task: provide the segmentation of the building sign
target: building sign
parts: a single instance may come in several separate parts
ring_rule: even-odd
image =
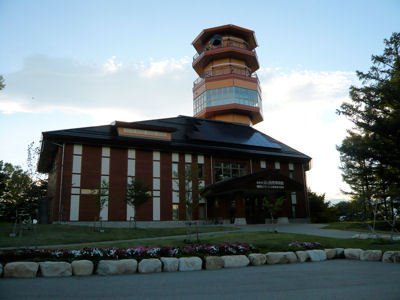
[[[84,195],[98,195],[99,192],[98,189],[81,189],[81,194]]]
[[[284,189],[284,181],[265,180],[260,180],[262,181],[256,181],[256,188],[259,189]]]

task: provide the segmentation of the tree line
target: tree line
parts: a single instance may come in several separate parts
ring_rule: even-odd
[[[342,115],[352,122],[353,128],[349,130],[347,136],[337,148],[340,154],[342,175],[344,180],[352,190],[347,193],[358,206],[364,220],[374,218],[377,214],[390,222],[395,223],[399,213],[400,195],[400,33],[393,33],[390,38],[384,40],[385,47],[382,55],[372,55],[372,65],[368,72],[356,71],[362,86],[350,86],[350,93],[351,101],[343,103],[337,111],[338,115]]]

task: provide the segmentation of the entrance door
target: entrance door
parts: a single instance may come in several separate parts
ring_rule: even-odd
[[[253,197],[249,197],[251,198],[246,198],[245,202],[246,204],[246,218],[247,224],[265,224],[265,214],[262,203],[262,199],[261,198]]]

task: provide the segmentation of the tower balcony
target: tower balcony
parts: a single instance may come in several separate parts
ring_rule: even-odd
[[[251,73],[250,69],[244,69],[243,67],[239,67],[230,65],[228,68],[216,69],[205,72],[193,82],[193,90],[195,90],[203,84],[204,84],[207,79],[217,80],[231,77],[257,83],[258,87],[260,83],[256,73]]]
[[[235,41],[228,41],[230,40],[222,42],[220,45],[206,47],[202,52],[198,53],[193,57],[193,61],[192,66],[198,74],[204,73],[204,69],[211,61],[219,59],[231,57],[244,61],[249,68],[252,73],[256,71],[259,67],[258,58],[255,50],[249,50],[246,43],[242,43]]]
[[[222,48],[226,48],[230,47],[235,48],[244,49],[255,52],[255,50],[250,50],[248,44],[249,43],[236,41],[230,40],[222,40],[220,45],[208,45],[202,49],[203,50],[198,53],[196,53],[193,57],[193,61],[195,61],[203,52],[215,49]]]

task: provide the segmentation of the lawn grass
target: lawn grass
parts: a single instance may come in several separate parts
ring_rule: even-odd
[[[235,233],[209,234],[205,236],[200,236],[200,243],[207,244],[219,244],[227,242],[238,243],[249,243],[257,247],[261,253],[265,253],[271,251],[285,251],[289,250],[288,244],[294,241],[307,242],[319,242],[323,248],[350,248],[375,249],[384,251],[393,250],[400,251],[400,241],[395,242],[384,240],[339,239],[333,238],[315,236],[298,234],[265,232],[239,232]],[[183,246],[184,242],[182,238],[178,239],[173,238],[167,239],[135,241],[135,243],[127,242],[117,242],[113,243],[113,246],[123,248],[138,246]],[[105,245],[96,245],[100,247]]]
[[[186,227],[170,228],[135,228],[104,228],[104,232],[100,232],[92,227],[85,226],[45,224],[47,225],[34,225],[34,229],[21,231],[21,236],[11,237],[9,235],[13,230],[13,224],[9,223],[0,223],[0,247],[28,247],[50,245],[72,244],[81,243],[89,243],[105,241],[128,240],[136,239],[169,236],[186,235]],[[237,228],[220,226],[198,226],[199,232],[214,232],[230,230],[237,230]]]
[[[371,227],[373,227],[373,223],[372,221],[368,221],[364,222],[356,221],[352,222],[349,221],[345,222],[336,222],[328,224],[324,229],[328,229],[347,230],[352,231],[369,232]],[[375,230],[376,232],[385,233],[390,233],[390,227],[388,223],[383,221],[377,221],[375,225]],[[400,224],[398,224],[398,230],[400,230]]]
[[[151,228],[145,229],[139,228],[135,229],[125,228],[105,228],[105,232],[94,231],[92,227],[64,225],[36,225],[35,230],[24,230],[21,237],[8,237],[9,233],[12,232],[12,224],[4,223],[0,223],[0,247],[27,247],[47,245],[56,245],[65,244],[67,249],[77,249],[87,247],[118,247],[123,248],[139,246],[183,246],[187,231],[185,227],[175,228]],[[279,251],[289,251],[288,244],[294,241],[307,242],[319,242],[323,248],[347,248],[378,249],[383,251],[394,250],[400,251],[400,241],[395,242],[378,239],[361,240],[357,239],[340,239],[307,235],[285,233],[233,231],[238,229],[234,227],[212,226],[199,226],[199,232],[208,233],[205,235],[200,235],[200,239],[199,243],[208,244],[219,244],[227,242],[247,243],[252,244],[258,248],[260,252]],[[196,235],[191,235],[193,242],[196,242]],[[68,244],[77,244],[81,243],[79,246],[73,245],[68,246]],[[148,238],[156,238],[151,240],[145,240]],[[106,243],[103,241],[111,241]]]

